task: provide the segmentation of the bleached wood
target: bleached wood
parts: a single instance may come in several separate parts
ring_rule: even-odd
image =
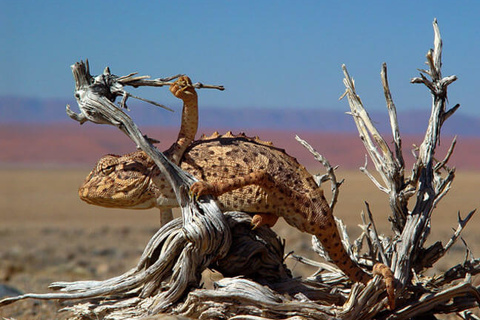
[[[441,67],[441,58],[442,42],[436,19],[433,24],[434,30],[434,49],[427,52],[427,64],[430,70],[421,70],[420,77],[412,79],[412,83],[422,83],[431,91],[433,99],[431,114],[424,139],[418,150],[418,156],[413,168],[410,179],[404,179],[404,165],[401,142],[395,107],[388,85],[386,64],[383,65],[381,74],[394,142],[395,152],[391,152],[384,139],[380,137],[365,109],[360,98],[356,92],[354,83],[345,66],[343,67],[345,78],[346,93],[353,117],[362,140],[368,153],[384,183],[380,184],[364,167],[363,170],[379,189],[389,194],[389,200],[393,215],[392,226],[397,235],[390,248],[385,254],[387,259],[391,261],[391,267],[401,288],[407,287],[412,278],[412,270],[417,268],[421,270],[428,265],[415,265],[419,263],[433,263],[444,255],[444,247],[435,245],[430,248],[428,259],[420,259],[425,251],[423,246],[429,234],[431,214],[438,203],[448,192],[454,177],[454,169],[447,168],[447,163],[453,151],[455,140],[443,161],[439,162],[435,160],[435,153],[440,137],[441,128],[446,119],[458,109],[459,104],[448,110],[446,108],[447,94],[447,86],[456,81],[456,76],[442,78]],[[460,225],[448,245],[448,249],[474,213],[470,213],[465,222],[459,220]],[[417,195],[411,212],[407,208],[408,201],[413,195]],[[424,303],[418,313],[424,312],[435,308]],[[442,175],[443,170],[446,174]]]
[[[318,161],[324,166],[326,170],[326,175],[319,177],[316,182],[320,186],[323,181],[330,180],[331,184],[332,198],[329,204],[330,208],[333,212],[335,206],[338,200],[339,188],[343,182],[343,179],[338,183],[335,173],[336,168],[332,167],[327,159],[313,148],[309,143],[302,139],[296,134],[295,139],[303,145],[314,157]]]
[[[123,275],[106,281],[66,283],[53,283],[50,288],[66,292],[43,295],[30,294],[3,300],[0,304],[5,304],[25,298],[52,299],[79,299],[112,295],[125,296],[131,291],[140,290],[140,297],[151,296],[157,297],[151,307],[155,312],[159,312],[177,301],[191,287],[199,284],[202,271],[208,267],[212,262],[225,256],[230,247],[231,234],[224,215],[218,208],[213,198],[209,197],[199,203],[188,196],[188,188],[196,179],[172,163],[149,142],[129,116],[112,103],[112,96],[118,95],[115,79],[108,68],[99,77],[91,77],[88,65],[81,62],[71,67],[75,80],[75,94],[81,113],[75,114],[67,105],[67,114],[73,119],[82,123],[89,121],[100,124],[108,124],[116,126],[134,141],[136,145],[148,154],[165,175],[175,191],[178,203],[181,205],[183,222],[180,228],[172,229],[170,224],[165,225],[160,231],[172,230],[173,234],[168,234],[174,238],[153,237],[154,240],[167,241],[149,245],[146,249],[162,250],[157,260],[151,262],[146,258],[146,263]],[[145,253],[142,258],[151,257],[154,253]],[[162,247],[165,243],[169,248]]]
[[[372,122],[355,88],[355,84],[344,65],[346,93],[352,115],[367,152],[381,178],[378,182],[366,168],[362,169],[378,188],[387,193],[392,215],[393,239],[378,234],[370,207],[366,205],[367,217],[362,214],[363,223],[361,236],[351,243],[344,223],[336,219],[345,246],[352,259],[367,268],[377,260],[391,265],[397,280],[397,310],[385,310],[384,284],[378,275],[366,285],[350,283],[337,266],[292,255],[298,261],[318,266],[319,270],[307,279],[293,278],[284,263],[284,242],[265,226],[251,231],[249,215],[238,212],[220,213],[212,199],[200,203],[190,199],[187,190],[194,179],[169,161],[145,138],[132,120],[111,101],[122,96],[120,107],[126,107],[126,99],[131,95],[124,90],[123,85],[165,85],[174,78],[148,80],[147,76],[138,76],[134,73],[121,77],[113,76],[108,68],[98,77],[91,77],[88,64],[77,63],[73,68],[80,113],[75,113],[67,106],[67,115],[81,123],[88,121],[117,126],[151,157],[171,182],[182,208],[182,218],[168,222],[152,237],[135,267],[120,276],[101,281],[54,282],[49,287],[60,292],[41,294],[27,294],[0,300],[0,307],[22,299],[80,299],[77,304],[64,308],[74,314],[74,319],[139,319],[162,312],[202,319],[346,319],[350,320],[385,319],[404,319],[440,313],[459,313],[465,318],[476,318],[464,310],[480,306],[480,286],[472,286],[471,276],[480,274],[480,259],[469,258],[436,277],[427,277],[421,273],[433,265],[450,249],[473,216],[474,210],[463,219],[458,215],[458,226],[445,246],[439,240],[427,248],[423,247],[430,231],[430,217],[436,205],[448,192],[454,177],[454,170],[447,165],[454,148],[456,139],[442,161],[436,160],[435,154],[443,124],[460,106],[446,110],[447,86],[455,81],[456,76],[442,77],[441,68],[442,41],[436,21],[434,21],[434,49],[427,53],[428,70],[422,70],[419,77],[412,79],[412,83],[422,83],[431,91],[433,98],[431,116],[410,177],[406,178],[396,109],[388,83],[386,64],[382,66],[381,77],[394,142],[393,151]],[[332,185],[332,208],[336,202],[341,182],[337,182],[333,166],[306,142],[297,137],[326,168],[327,172],[319,181],[330,180]],[[221,271],[226,277],[216,283],[213,290],[200,287],[200,272],[207,267]],[[317,238],[312,237],[312,248],[327,260],[329,260]],[[415,200],[411,210],[407,207],[409,200]]]

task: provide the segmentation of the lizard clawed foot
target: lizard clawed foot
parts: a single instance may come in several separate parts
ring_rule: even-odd
[[[190,186],[190,196],[195,197],[196,200],[198,200],[200,196],[207,195],[213,195],[215,194],[215,190],[213,186],[207,182],[203,181],[197,181]]]
[[[191,79],[187,76],[181,76],[170,86],[170,90],[174,96],[186,102],[193,101],[191,100],[197,99],[197,94],[194,87],[193,87]]]
[[[268,226],[269,227],[273,227],[277,221],[279,217],[275,215],[270,213],[257,213],[259,214],[255,214],[252,218],[251,224],[252,226],[252,230],[254,230],[264,225]]]

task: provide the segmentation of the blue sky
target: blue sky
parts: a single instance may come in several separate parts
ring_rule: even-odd
[[[189,74],[193,81],[225,85],[227,91],[205,90],[200,91],[200,105],[229,108],[312,108],[347,109],[347,101],[337,101],[343,90],[341,66],[344,62],[356,81],[358,92],[369,110],[383,110],[385,106],[379,75],[381,64],[387,61],[392,92],[399,111],[415,108],[430,108],[430,97],[425,87],[409,84],[410,78],[418,75],[417,68],[424,68],[425,53],[433,44],[432,20],[437,17],[444,42],[444,75],[456,74],[460,79],[450,87],[450,103],[461,103],[461,112],[480,116],[480,108],[477,101],[480,47],[480,1],[472,1],[229,1],[14,1],[0,0],[0,71],[0,95],[14,95],[45,98],[71,98],[74,84],[69,66],[78,60],[89,58],[93,74],[101,73],[105,66],[109,66],[114,74],[122,75],[135,71],[157,78],[179,73]],[[177,103],[164,88],[132,90],[132,92],[172,106]]]

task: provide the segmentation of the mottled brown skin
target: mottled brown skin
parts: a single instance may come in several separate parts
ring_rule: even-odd
[[[139,151],[121,156],[110,154],[100,158],[95,167],[89,174],[84,183],[79,189],[79,197],[87,203],[107,207],[145,209],[155,207],[161,209],[175,207],[175,205],[166,205],[157,201],[160,195],[165,194],[163,198],[168,204],[168,199],[175,198],[174,194],[168,183],[147,155],[143,152]],[[177,139],[168,150],[164,151],[169,160],[178,165],[186,149],[194,140],[198,126],[198,97],[190,79],[186,76],[181,76],[169,87],[172,94],[183,101],[182,120],[181,127]]]
[[[324,196],[322,189],[318,187],[310,173],[292,157],[269,143],[242,135],[233,136],[230,132],[222,136],[217,133],[193,142],[187,147],[183,144],[177,148],[175,143],[166,153],[168,157],[183,151],[179,166],[201,180],[191,186],[191,192],[198,197],[207,194],[216,196],[221,210],[235,210],[253,213],[252,223],[254,228],[264,225],[273,226],[279,217],[283,217],[288,223],[301,231],[317,236],[335,264],[353,281],[366,283],[373,278],[351,260],[344,248],[330,208]],[[121,156],[108,155],[100,159],[79,190],[80,197],[86,202],[106,207],[135,208],[168,208],[178,206],[172,189],[165,178],[152,161],[141,150],[133,153]],[[390,309],[394,309],[393,274],[384,264],[376,264],[372,273],[383,275],[386,283]],[[182,141],[193,140],[191,130]],[[184,108],[194,104],[184,102]]]
[[[165,153],[170,160],[172,162],[178,165],[187,147],[194,141],[198,126],[198,97],[190,79],[186,76],[181,76],[170,86],[170,90],[174,96],[182,100],[183,102],[182,118],[181,127],[177,139]]]

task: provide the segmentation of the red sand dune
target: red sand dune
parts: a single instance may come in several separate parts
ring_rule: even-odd
[[[40,166],[49,165],[93,165],[100,156],[109,153],[121,154],[134,151],[134,144],[117,129],[113,127],[86,124],[82,126],[75,124],[57,124],[47,125],[25,124],[1,124],[0,129],[0,164],[19,165],[36,165]],[[258,135],[264,140],[273,141],[276,146],[286,149],[288,153],[296,157],[303,164],[312,169],[321,167],[313,158],[306,149],[295,140],[295,133],[307,141],[318,151],[328,159],[332,165],[338,165],[344,169],[357,168],[364,165],[366,152],[357,134],[343,133],[315,132],[299,132],[250,129],[246,134],[252,136]],[[457,147],[449,164],[463,170],[480,170],[480,138],[458,137]],[[166,149],[176,137],[178,128],[156,128],[148,127],[142,129],[146,134],[161,141],[160,150]],[[404,155],[408,170],[414,160],[411,151],[413,144],[420,144],[422,136],[405,136],[403,141]],[[438,159],[442,159],[452,140],[449,136],[444,138],[437,154]],[[209,134],[214,130],[202,128],[198,132]],[[369,168],[373,170],[373,163],[369,160]]]

